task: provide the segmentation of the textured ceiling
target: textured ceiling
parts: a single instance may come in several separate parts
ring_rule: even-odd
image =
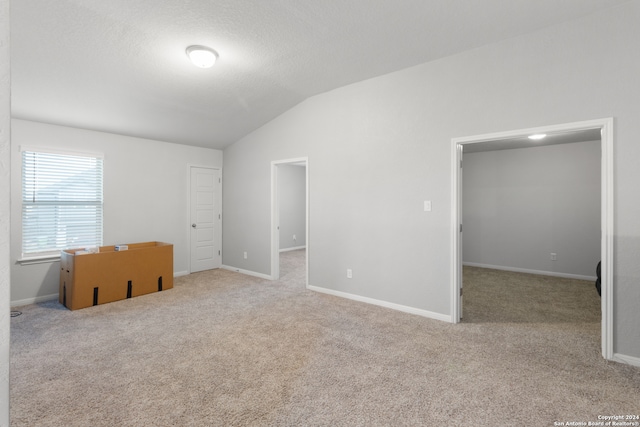
[[[457,53],[582,16],[628,0],[181,0],[18,0],[11,3],[12,83],[12,115],[20,118],[211,148],[224,148],[309,97],[345,85]],[[186,59],[185,48],[193,44],[207,45],[219,51],[220,60],[212,69],[198,69]]]

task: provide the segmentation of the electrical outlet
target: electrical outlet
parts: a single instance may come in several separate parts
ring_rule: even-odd
[[[243,255],[245,260],[246,258],[247,260],[248,256],[246,250]]]
[[[550,255],[550,259],[553,261],[557,261],[557,254],[555,253],[551,253]]]
[[[351,279],[352,277],[352,271],[351,269],[347,269],[347,278]]]

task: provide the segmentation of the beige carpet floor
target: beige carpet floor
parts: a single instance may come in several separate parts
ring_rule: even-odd
[[[456,325],[304,290],[304,250],[282,254],[282,280],[271,282],[219,269],[178,278],[172,290],[71,312],[54,301],[22,307],[22,315],[11,319],[11,426],[218,426],[553,426],[555,422],[597,421],[599,415],[640,414],[640,369],[603,360],[600,354],[598,296],[591,282],[570,281],[466,268],[464,322]]]

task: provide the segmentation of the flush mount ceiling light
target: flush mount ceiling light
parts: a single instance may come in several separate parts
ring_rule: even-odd
[[[215,63],[218,57],[218,55],[216,51],[212,49],[205,46],[193,45],[186,48],[186,53],[192,63],[198,67],[203,68],[208,68],[212,67]]]
[[[529,139],[534,140],[540,140],[546,137],[546,134],[536,134],[528,136]]]

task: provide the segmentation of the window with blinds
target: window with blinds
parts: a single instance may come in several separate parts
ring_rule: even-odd
[[[22,252],[23,258],[54,255],[67,248],[81,248],[102,245],[103,213],[103,161],[101,157],[63,154],[23,150],[22,155]]]

